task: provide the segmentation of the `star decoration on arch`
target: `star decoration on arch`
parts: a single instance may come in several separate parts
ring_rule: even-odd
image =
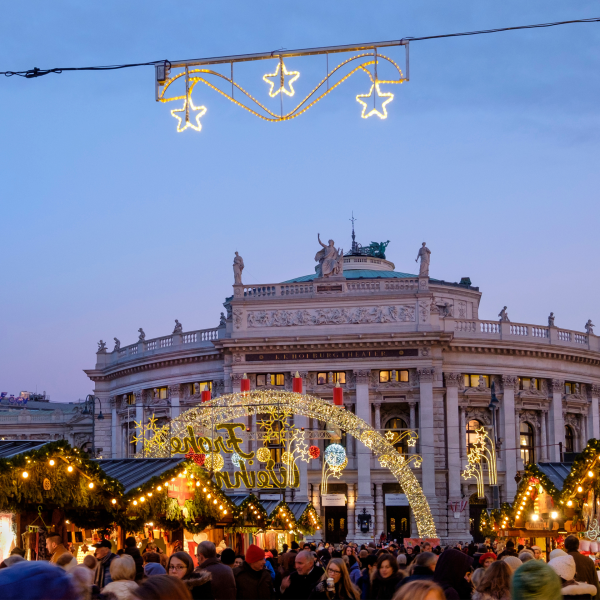
[[[182,108],[171,110],[171,114],[178,120],[177,132],[181,132],[189,128],[199,132],[203,128],[200,122],[201,116],[202,118],[208,109],[204,106],[195,106],[190,95],[185,100]],[[195,111],[199,111],[195,117],[195,125],[190,119],[190,110]],[[175,113],[184,113],[181,116]],[[188,101],[189,103],[189,110],[188,107]]]
[[[263,80],[270,85],[269,96],[273,98],[278,94],[284,93],[290,97],[294,95],[293,83],[299,78],[300,74],[298,71],[288,71],[282,60],[278,64],[275,72],[270,74],[266,74],[263,76]],[[275,91],[275,81],[270,80],[279,77],[279,87]],[[285,87],[285,77],[290,77],[287,82],[289,86],[289,91]]]
[[[361,117],[366,119],[374,115],[378,116],[381,119],[387,119],[387,110],[386,108],[387,104],[393,100],[394,94],[390,92],[382,92],[380,88],[380,81],[375,81],[371,86],[369,93],[365,94],[360,94],[356,96],[356,100],[363,106],[362,110]],[[364,98],[376,98],[377,97],[386,99],[381,102],[381,111],[374,106],[367,114],[367,102],[361,99]]]

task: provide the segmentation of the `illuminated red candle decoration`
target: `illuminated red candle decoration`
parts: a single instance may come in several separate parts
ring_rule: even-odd
[[[302,385],[302,378],[300,377],[298,372],[297,371],[293,379],[293,392],[296,393],[302,394],[303,390]]]
[[[249,392],[250,390],[250,381],[245,372],[242,379],[241,378],[240,388],[241,392]]]
[[[207,385],[205,385],[204,388],[201,393],[201,400],[202,402],[206,402],[211,400],[211,392]]]
[[[341,406],[343,406],[343,390],[340,386],[338,381],[333,389],[333,399],[334,405]]]

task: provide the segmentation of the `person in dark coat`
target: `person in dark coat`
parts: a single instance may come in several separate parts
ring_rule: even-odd
[[[593,560],[579,553],[579,540],[575,535],[570,535],[565,539],[564,546],[565,550],[574,560],[576,568],[576,575],[574,579],[579,582],[586,583],[592,585],[597,589],[595,599],[600,600],[600,583],[597,576]]]
[[[136,545],[135,538],[131,536],[125,539],[125,547],[123,553],[128,555],[132,557],[135,563],[136,567],[136,573],[135,580],[140,581],[144,577],[144,573],[143,560],[140,552]]]
[[[398,567],[396,559],[393,555],[384,553],[379,556],[377,563],[377,571],[372,579],[369,600],[389,600],[393,597],[400,580],[401,576],[398,571]]]
[[[484,544],[480,544],[476,552],[472,555],[473,559],[473,570],[483,566],[484,565],[479,563],[481,556],[488,553],[488,547]]]
[[[272,596],[272,580],[270,572],[265,567],[265,552],[258,546],[251,544],[246,552],[244,561],[241,567],[237,567],[233,572],[237,589],[237,600],[271,600]]]
[[[519,555],[518,554],[515,550],[515,545],[513,541],[509,540],[506,544],[505,550],[503,551],[497,556],[498,560],[501,560],[503,557],[508,556],[513,556],[517,557]]]
[[[197,573],[204,570],[210,572],[212,579],[212,590],[216,600],[236,600],[236,585],[232,569],[229,567],[220,563],[216,556],[216,548],[213,542],[207,541],[203,541],[198,545],[197,550],[198,561],[199,565],[196,569]]]
[[[361,573],[361,577],[357,580],[357,585],[361,591],[361,599],[366,600],[369,598],[370,592],[371,572],[376,568],[377,559],[375,555],[371,554],[362,559],[361,562],[364,568]]]
[[[412,573],[410,576],[403,579],[399,582],[398,587],[399,588],[404,585],[413,581],[422,580],[433,580],[438,557],[434,554],[430,552],[422,552],[414,560]]]
[[[205,571],[197,573],[194,570],[194,563],[192,557],[186,552],[181,551],[175,553],[169,557],[167,565],[167,574],[172,577],[182,580],[186,585],[192,596],[193,600],[214,600],[214,596],[211,584],[211,576],[209,572]],[[159,563],[147,563],[150,564],[161,564]]]
[[[312,591],[320,580],[324,572],[322,568],[316,565],[314,556],[311,552],[305,551],[301,551],[296,556],[295,564],[296,570],[283,579],[280,588],[282,600],[306,600],[310,595]]]
[[[446,596],[446,600],[470,600],[472,592],[472,586],[470,582],[465,579],[465,575],[471,572],[471,567],[473,558],[456,549],[446,549],[440,556],[437,562],[433,580],[443,589]]]

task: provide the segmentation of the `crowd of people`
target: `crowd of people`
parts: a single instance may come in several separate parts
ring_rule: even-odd
[[[48,536],[46,544],[51,557],[50,561],[26,561],[21,550],[17,548],[0,565],[0,599],[9,600],[600,600],[600,585],[594,561],[578,552],[579,539],[571,535],[566,538],[563,549],[552,550],[547,563],[539,547],[517,547],[510,541],[503,547],[493,544],[433,548],[427,543],[413,548],[394,543],[376,547],[374,543],[359,546],[353,543],[336,545],[322,544],[284,545],[281,552],[251,544],[242,557],[229,547],[219,552],[213,542],[205,541],[198,544],[196,561],[187,552],[179,551],[168,556],[154,544],[149,544],[141,554],[133,537],[125,539],[125,547],[113,554],[111,541],[103,540],[96,544],[94,556],[86,555],[81,565],[62,543],[60,536]]]

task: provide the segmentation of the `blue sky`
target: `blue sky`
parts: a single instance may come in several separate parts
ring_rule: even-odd
[[[599,173],[600,23],[412,43],[410,83],[395,87],[388,120],[361,119],[355,94],[368,91],[367,81],[358,77],[294,122],[273,124],[258,120],[207,90],[195,99],[208,107],[201,132],[177,132],[169,107],[155,102],[152,67],[102,73],[65,73],[32,80],[0,78],[1,265],[3,292],[0,298],[0,391],[46,390],[55,401],[75,401],[93,389],[81,369],[94,367],[97,340],[119,337],[123,345],[135,342],[140,325],[150,338],[170,333],[177,317],[187,331],[217,325],[223,299],[231,293],[233,252],[238,250],[246,262],[245,283],[273,283],[313,272],[317,233],[350,248],[350,214],[355,211],[358,242],[391,240],[387,253],[398,271],[414,272],[416,251],[424,240],[432,251],[431,276],[449,281],[469,276],[482,290],[481,318],[494,318],[505,303],[514,322],[543,323],[552,309],[558,326],[580,330],[589,317],[600,324],[597,239]],[[200,57],[362,42],[600,16],[598,2],[443,0],[289,2],[285,1],[140,1],[91,3],[34,1],[4,5],[0,31],[0,71]],[[306,93],[325,72],[324,59],[318,57],[285,63],[302,71],[296,91]],[[261,76],[275,66],[257,62],[238,72],[255,94],[267,98]]]

